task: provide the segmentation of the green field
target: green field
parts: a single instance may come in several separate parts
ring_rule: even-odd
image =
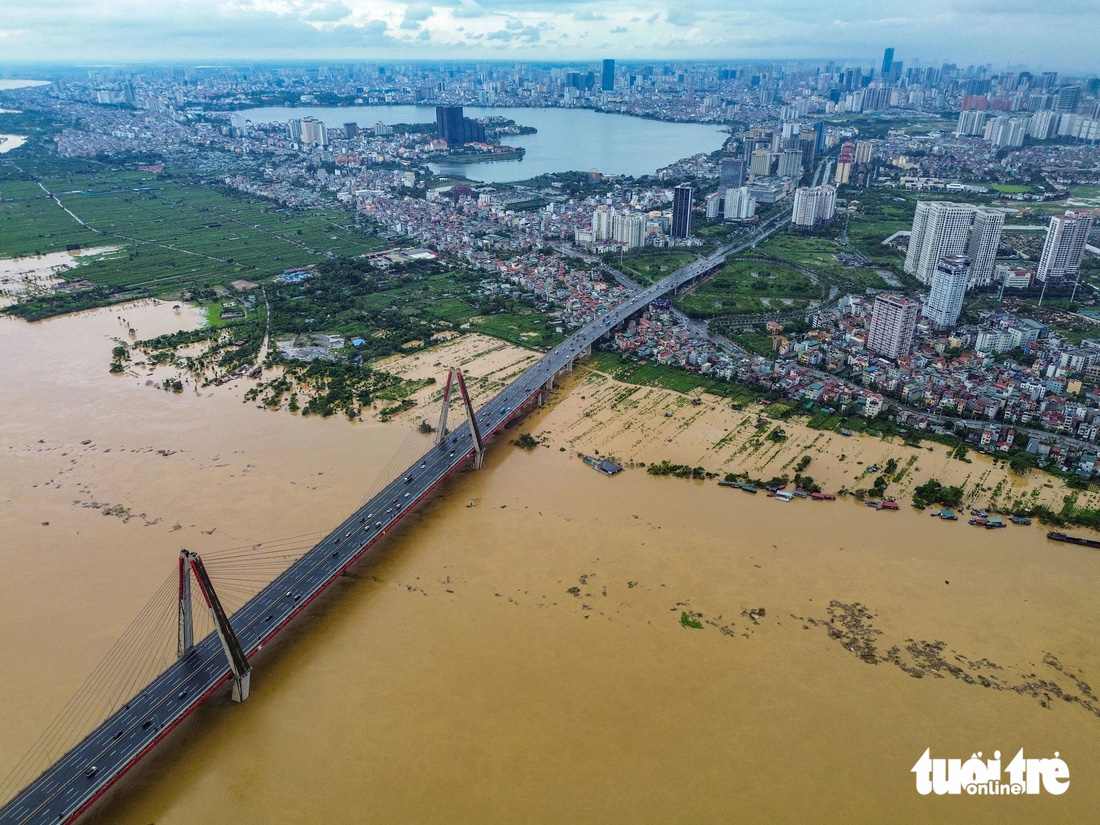
[[[670,250],[658,250],[645,252],[637,252],[624,256],[621,268],[617,258],[609,262],[639,283],[647,286],[657,282],[673,272],[693,262],[697,256],[690,252]]]
[[[177,295],[188,289],[225,285],[238,278],[265,279],[285,269],[325,261],[330,255],[349,256],[380,248],[384,244],[354,225],[353,214],[336,209],[294,210],[197,183],[185,177],[103,169],[85,162],[43,161],[37,169],[25,161],[26,175],[11,165],[0,164],[0,257],[32,255],[81,247],[111,246],[119,249],[69,271],[68,279],[86,279],[106,288],[103,293]],[[39,186],[38,182],[55,195],[62,205],[91,228],[85,228]],[[48,312],[50,299],[41,299],[42,308]]]
[[[609,375],[616,380],[626,383],[664,388],[687,394],[700,389],[714,394],[727,396],[736,402],[745,403],[758,397],[761,393],[738,384],[652,363],[640,364],[632,362],[613,352],[595,352],[591,358],[585,361],[585,365]]]
[[[986,185],[993,191],[1005,194],[1013,194],[1028,193],[1034,191],[1036,187],[1026,184],[1017,184],[991,183]]]
[[[811,269],[826,283],[837,284],[846,289],[861,291],[866,288],[886,288],[887,284],[872,267],[846,267],[834,256],[839,253],[852,252],[831,238],[777,233],[769,238],[756,249],[756,253],[780,259]]]
[[[692,317],[705,318],[720,316],[783,312],[805,306],[808,301],[824,297],[822,287],[794,269],[778,263],[751,261],[734,261],[727,264],[692,292],[676,300],[677,306]]]

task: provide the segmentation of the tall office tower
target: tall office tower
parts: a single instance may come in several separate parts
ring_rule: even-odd
[[[689,238],[691,233],[691,213],[693,189],[690,185],[682,184],[674,188],[673,214],[670,235],[674,238]]]
[[[909,354],[920,307],[919,301],[891,293],[877,295],[874,303],[866,344],[868,350],[895,359]]]
[[[615,85],[615,61],[612,59],[604,59],[602,63],[602,83],[601,87],[603,91],[608,92],[614,91]]]
[[[721,162],[720,171],[719,190],[726,190],[732,188],[739,188],[744,185],[745,179],[745,165],[743,160],[729,157],[724,157]]]
[[[895,50],[892,46],[884,50],[881,75],[886,76],[892,72],[894,53]]]
[[[1079,276],[1080,265],[1093,221],[1093,214],[1086,212],[1067,211],[1063,217],[1053,216],[1048,227],[1046,239],[1036,275],[1038,281],[1057,283],[1068,280],[1074,280]]]
[[[358,136],[359,130],[357,123],[349,122],[350,123],[345,123],[343,127],[346,138],[350,140]]]
[[[644,215],[616,214],[612,220],[612,239],[625,245],[627,249],[641,248],[644,244],[646,219]]]
[[[1067,113],[1071,113],[1075,112],[1080,101],[1082,91],[1080,86],[1066,86],[1059,90],[1057,108],[1059,112]]]
[[[818,122],[812,126],[816,136],[815,151],[819,154],[823,153],[828,149],[826,130],[824,122]]]
[[[854,163],[858,165],[871,163],[873,155],[873,143],[870,141],[858,141],[856,144],[853,159]]]
[[[793,151],[789,150],[782,152],[779,156],[778,169],[777,174],[781,177],[789,177],[797,179],[801,178],[803,171],[802,163],[803,155],[801,151]]]
[[[796,190],[793,202],[792,217],[792,225],[804,228],[811,228],[825,225],[835,216],[836,191],[835,187],[827,185],[815,187],[801,187]]]
[[[970,260],[965,256],[946,256],[938,262],[931,284],[931,292],[923,314],[940,328],[949,328],[955,325],[961,311],[964,297],[970,278]]]
[[[970,109],[961,112],[959,118],[956,131],[956,136],[973,136],[984,135],[986,112],[978,109]]]
[[[975,207],[966,249],[966,255],[970,261],[970,279],[967,289],[987,286],[991,283],[995,265],[995,261],[1004,223],[1004,212],[986,207]]]
[[[755,197],[747,187],[743,186],[737,189],[731,188],[725,190],[725,198],[724,217],[726,221],[737,221],[750,219],[754,216],[757,202]]]
[[[606,240],[611,238],[612,228],[612,220],[616,213],[610,207],[605,205],[600,205],[594,210],[592,218],[592,229],[595,234],[595,240]]]
[[[287,128],[288,138],[292,141],[297,142],[301,142],[302,134],[302,123],[301,119],[292,119],[288,121]]]
[[[485,130],[483,125],[470,118],[463,117],[463,108],[459,106],[436,106],[436,118],[438,135],[450,145],[459,145],[472,142],[485,142]]]
[[[906,273],[914,276],[924,284],[930,284],[937,265],[943,257],[965,254],[967,248],[973,216],[973,206],[941,201],[920,201],[917,206],[904,267]]]
[[[749,171],[751,177],[758,177],[769,176],[771,172],[772,153],[767,149],[758,149],[752,153]]]

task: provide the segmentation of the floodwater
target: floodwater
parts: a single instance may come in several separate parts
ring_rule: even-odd
[[[498,438],[482,471],[459,474],[367,563],[362,564],[255,660],[250,700],[236,706],[223,697],[209,702],[92,811],[93,823],[506,822],[1090,822],[1100,813],[1098,675],[1097,551],[1046,542],[1039,527],[984,531],[933,521],[916,511],[879,512],[851,503],[778,502],[699,482],[652,477],[635,468],[608,479],[579,462],[565,439],[585,385],[567,386],[521,429],[547,435],[549,445],[526,453]],[[203,552],[325,528],[356,506],[389,456],[406,438],[408,423],[324,421],[256,410],[232,386],[175,395],[146,386],[144,372],[118,377],[106,373],[114,338],[145,337],[198,321],[197,312],[147,304],[99,311],[37,324],[0,320],[4,428],[0,429],[0,617],[1,775],[23,754],[173,567],[180,546]],[[1064,758],[1072,780],[1064,796],[920,797],[909,769],[928,747],[934,756],[964,759],[977,752]],[[660,459],[659,444],[639,448],[638,459]],[[703,623],[701,630],[681,626],[684,611]]]

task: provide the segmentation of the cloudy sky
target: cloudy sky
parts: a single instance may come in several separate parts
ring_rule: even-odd
[[[79,60],[106,62],[125,60],[266,58],[331,59],[481,59],[569,61],[611,57],[621,59],[877,59],[886,45],[896,46],[897,59],[934,66],[946,61],[1100,73],[1100,0],[683,0],[633,0],[617,3],[592,0],[162,0],[0,0],[0,61]]]

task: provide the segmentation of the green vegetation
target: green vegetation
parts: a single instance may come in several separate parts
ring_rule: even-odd
[[[685,611],[681,613],[680,622],[682,626],[695,629],[703,629],[703,623],[697,619],[692,617],[688,612]]]
[[[666,250],[654,250],[633,252],[625,256],[620,267],[618,256],[613,255],[609,256],[607,262],[640,283],[647,286],[656,282],[696,260],[696,255],[689,252]]]
[[[514,439],[510,443],[513,445],[522,449],[529,450],[535,449],[541,442],[530,434],[528,433],[524,433]]]
[[[809,235],[775,233],[758,247],[754,254],[768,256],[810,269],[825,283],[836,284],[846,290],[861,292],[866,288],[885,289],[887,284],[874,268],[863,266],[852,266],[844,264],[837,256],[843,254],[852,255],[854,250],[842,246],[832,238]],[[887,233],[877,240],[881,241],[891,233]],[[888,248],[879,246],[882,251]]]
[[[31,320],[146,295],[177,296],[187,291],[227,285],[235,279],[266,279],[286,269],[326,261],[329,255],[354,255],[380,248],[383,243],[356,226],[352,214],[336,209],[297,211],[207,185],[184,174],[136,172],[93,163],[47,158],[22,161],[22,169],[10,164],[0,165],[0,257],[32,255],[83,248],[113,247],[115,251],[90,259],[66,273],[68,280],[90,280],[96,288],[71,294],[35,297],[8,310]],[[85,229],[65,208],[89,225]],[[42,187],[59,200],[64,209]]]
[[[687,465],[674,464],[666,460],[656,464],[650,464],[647,468],[647,473],[656,476],[665,476],[669,475],[679,478],[688,478],[699,480],[716,478],[717,474],[706,471],[702,466],[691,467]]]
[[[947,487],[935,479],[930,479],[913,490],[913,502],[919,507],[925,507],[932,504],[940,504],[949,508],[956,508],[961,504],[963,495],[963,488],[953,486]]]
[[[688,294],[676,301],[677,306],[692,317],[703,318],[731,315],[781,313],[805,307],[810,300],[824,297],[823,289],[809,278],[792,268],[779,263],[737,260],[729,263]]]
[[[687,394],[699,389],[715,394],[729,397],[737,404],[744,404],[757,398],[762,393],[739,384],[667,367],[659,364],[629,362],[614,352],[595,352],[588,363],[595,369],[610,375],[614,380],[632,384],[664,388]]]

